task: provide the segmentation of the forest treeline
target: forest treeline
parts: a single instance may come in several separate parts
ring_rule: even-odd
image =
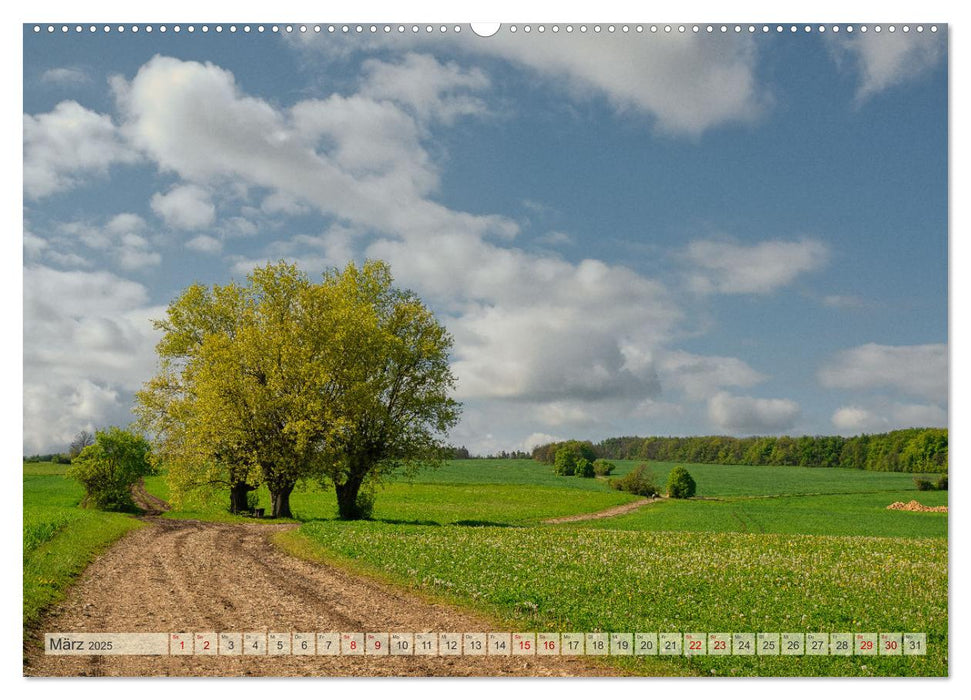
[[[948,455],[948,430],[939,428],[910,428],[886,433],[854,436],[751,437],[739,438],[723,436],[671,437],[623,437],[609,438],[595,444],[589,441],[579,442],[597,458],[734,465],[739,464],[785,466],[830,467],[918,473],[939,473],[947,471]],[[554,462],[556,450],[565,444],[579,441],[566,441],[540,445],[533,449],[532,457],[538,461],[550,464]]]

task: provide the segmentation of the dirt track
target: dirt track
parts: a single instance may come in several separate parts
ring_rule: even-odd
[[[24,675],[37,676],[484,676],[615,675],[611,669],[586,659],[535,657],[337,657],[319,656],[231,657],[45,656],[41,647],[44,632],[346,631],[488,631],[496,629],[485,620],[447,606],[430,604],[414,596],[325,565],[312,564],[284,554],[269,542],[270,535],[293,525],[204,523],[149,517],[150,526],[131,532],[89,567],[61,604],[52,610],[25,651]]]
[[[587,513],[583,514],[559,517],[542,521],[546,524],[554,524],[572,522],[576,522],[599,519],[608,518],[629,513],[656,502],[661,498],[654,497],[635,501],[593,513]]]

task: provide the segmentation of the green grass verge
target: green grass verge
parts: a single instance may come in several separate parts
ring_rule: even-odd
[[[25,633],[37,623],[46,608],[63,597],[65,590],[94,558],[125,533],[144,524],[128,515],[83,509],[78,506],[83,496],[83,487],[63,476],[66,465],[37,463],[24,466],[23,489],[23,622]]]
[[[287,536],[305,539],[327,557],[423,591],[434,593],[485,611],[524,631],[758,631],[801,632],[911,631],[928,633],[927,657],[709,657],[664,659],[680,672],[713,675],[770,676],[947,675],[947,544],[946,540],[707,533],[651,533],[551,527],[510,528],[432,527],[378,523],[314,522]],[[644,659],[617,661],[637,673]]]

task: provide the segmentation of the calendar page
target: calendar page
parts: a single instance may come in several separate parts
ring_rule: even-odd
[[[23,676],[863,677],[948,676],[948,495],[948,24],[931,22],[835,23],[114,22],[77,9],[74,22],[23,24]]]

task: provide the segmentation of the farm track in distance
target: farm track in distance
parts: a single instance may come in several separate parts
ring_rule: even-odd
[[[585,658],[512,657],[166,656],[47,656],[42,651],[44,632],[310,631],[491,631],[497,628],[483,618],[445,605],[434,604],[363,577],[352,575],[330,566],[306,562],[283,553],[270,542],[271,535],[296,525],[211,523],[146,517],[149,526],[127,534],[89,567],[60,604],[48,613],[25,645],[24,676],[616,676],[619,671]]]

